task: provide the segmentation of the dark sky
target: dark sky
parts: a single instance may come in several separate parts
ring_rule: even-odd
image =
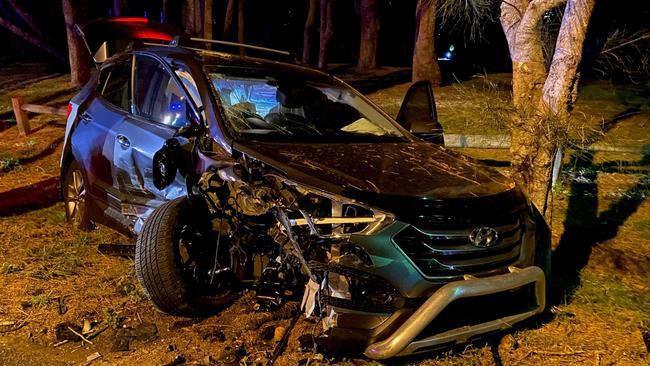
[[[292,51],[301,54],[303,28],[308,0],[246,0],[246,38],[248,43],[259,44]],[[438,31],[436,48],[441,56],[452,43],[456,49],[457,63],[472,72],[505,70],[509,67],[507,49],[499,23],[486,24],[483,40],[474,42],[469,41],[467,35],[460,31],[451,32],[443,28]],[[381,65],[406,66],[410,65],[414,34],[415,0],[380,0],[380,24],[378,58]],[[585,57],[594,56],[607,33],[616,28],[631,30],[650,27],[650,0],[597,0],[597,5],[590,23],[589,35],[585,50]],[[335,2],[334,34],[331,51],[331,63],[355,63],[359,44],[359,25],[351,0],[339,0]],[[48,42],[65,54],[65,36],[59,0],[17,0],[28,10],[47,36]],[[49,60],[47,55],[13,36],[5,28],[0,28],[0,40],[5,45],[0,53],[0,62],[9,62],[18,59],[32,59]],[[162,0],[129,0],[123,15],[132,16],[141,16],[145,14],[152,20],[160,20]],[[90,19],[109,15],[110,0],[92,0],[88,11]],[[224,37],[221,33],[226,0],[214,0],[215,35],[218,39]],[[168,0],[172,9],[166,18],[167,23],[179,24],[182,0]],[[11,8],[4,0],[0,0],[0,15],[16,19]],[[236,35],[232,34],[227,37],[231,39]]]

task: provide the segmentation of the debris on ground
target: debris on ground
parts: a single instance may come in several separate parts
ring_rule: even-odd
[[[135,327],[127,327],[121,328],[116,332],[113,344],[111,350],[115,352],[123,352],[128,351],[132,340],[136,340],[145,343],[155,340],[158,336],[158,330],[156,325],[152,323],[141,323]]]
[[[98,352],[96,352],[86,357],[86,361],[89,363],[102,357],[102,355]]]
[[[56,341],[73,341],[75,342],[83,340],[79,335],[82,331],[82,327],[77,324],[73,322],[67,321],[68,322],[63,322],[56,325],[55,329]]]

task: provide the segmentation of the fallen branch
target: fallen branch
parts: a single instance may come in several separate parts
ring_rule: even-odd
[[[93,343],[80,333],[79,333],[70,327],[67,327],[71,332],[79,337],[80,337],[81,340],[88,343],[88,344],[93,345]]]
[[[22,328],[23,327],[27,324],[27,321],[26,320],[22,320],[19,322],[15,323],[12,325],[11,325],[7,323],[5,326],[8,326],[8,329],[0,329],[0,333],[7,333],[16,331]]]
[[[63,340],[54,344],[53,343],[53,347],[57,347],[67,343],[70,341],[66,339],[67,340]]]

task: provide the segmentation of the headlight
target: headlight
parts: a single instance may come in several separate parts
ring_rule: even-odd
[[[353,235],[371,235],[378,232],[395,221],[394,215],[341,196],[281,178],[282,183],[297,190],[300,195],[297,203],[298,211],[290,220],[291,226],[306,227],[315,235],[326,238],[341,238]]]

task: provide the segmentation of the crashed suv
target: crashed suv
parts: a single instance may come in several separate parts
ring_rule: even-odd
[[[107,59],[110,42],[102,42],[96,57],[101,61],[98,72],[71,102],[61,166],[62,191],[68,219],[83,230],[100,223],[137,237],[135,261],[137,275],[150,300],[164,313],[193,316],[215,312],[235,298],[243,287],[253,288],[262,310],[276,307],[293,298],[302,302],[304,313],[324,325],[317,342],[327,352],[362,352],[373,360],[422,353],[480,337],[511,326],[544,311],[550,254],[548,226],[523,192],[512,181],[480,163],[445,148],[429,83],[413,84],[395,121],[357,91],[333,76],[296,64],[206,50],[206,40],[190,40],[158,25],[134,19],[105,21],[84,28],[108,27],[109,33],[137,39]],[[285,53],[242,45],[237,45],[283,57]]]

